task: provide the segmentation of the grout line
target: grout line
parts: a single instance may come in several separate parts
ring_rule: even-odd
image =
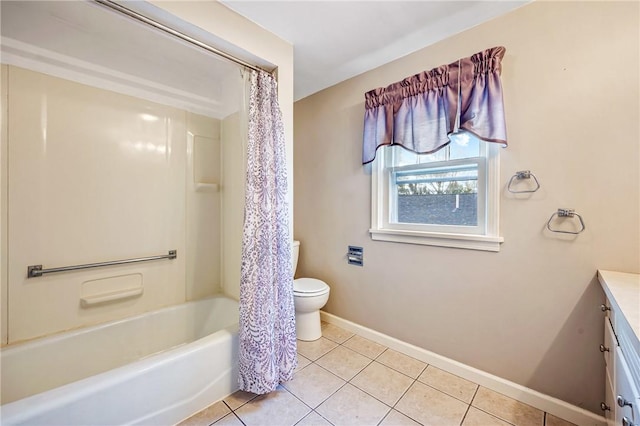
[[[413,377],[402,371],[390,365],[381,362],[376,358],[377,359],[373,361],[375,361],[382,365],[391,369],[403,375],[412,379],[413,380],[417,380],[424,371],[427,368],[428,364],[420,370],[420,373],[418,373],[417,377]]]
[[[290,390],[285,387],[285,386],[281,384],[282,388],[287,392],[297,399],[306,406],[312,411],[314,411],[314,408],[310,406],[310,405],[306,403],[300,398],[296,395]],[[309,413],[303,417],[303,418],[307,416]]]
[[[232,413],[231,414],[235,416],[238,421],[244,426],[246,426],[246,422],[245,424],[244,421],[234,412],[236,411],[232,411]]]
[[[395,370],[397,373],[402,374],[406,377],[412,380],[412,382],[407,388],[393,405],[391,405],[381,400],[375,396],[371,394],[350,381],[352,380],[373,363],[376,363],[384,367],[387,366],[377,361],[373,360],[368,365],[349,381],[350,384],[360,390],[393,409],[395,406],[411,387],[415,383],[416,379],[413,378]]]
[[[469,405],[472,405],[479,391],[480,387],[481,386],[476,384],[477,386],[473,396],[471,399],[471,402],[470,400]]]
[[[392,412],[393,408],[391,408],[385,415],[377,424],[377,426],[381,425],[384,421],[389,415]]]
[[[394,410],[397,405],[404,397],[415,384],[417,380],[418,379],[413,379],[413,381],[410,385],[402,394],[398,400],[392,407]],[[401,414],[405,414],[405,415],[407,414],[403,413]],[[397,411],[399,411],[398,409]]]
[[[348,382],[327,369],[318,364],[317,365],[314,360],[313,364],[314,364],[318,367],[326,371],[336,377],[340,380],[344,382],[341,386],[329,395],[324,399],[315,407],[311,407],[314,411],[321,405],[334,395],[348,383]]]
[[[467,405],[471,405],[471,403],[473,401],[473,397],[471,401],[471,402],[469,402],[463,400],[456,396],[450,394],[442,390],[437,388],[434,386],[427,383],[425,383],[416,379],[416,381],[423,385],[424,385],[433,389],[445,395],[455,399],[458,401],[465,403]],[[478,386],[480,385],[475,384]],[[477,393],[477,388],[476,391]]]
[[[392,409],[390,405],[382,401],[376,397],[370,394],[365,390],[360,388],[351,382],[352,380],[368,367],[376,361],[363,354],[360,353],[344,345],[344,348],[352,351],[368,359],[369,360],[368,364],[359,371],[349,380],[345,380],[321,365],[317,364],[319,368],[322,368],[345,382],[343,385],[319,404],[318,407],[321,405],[334,395],[340,390],[348,384],[383,404],[390,409],[388,411],[385,415],[385,418]]]
[[[392,409],[398,412],[408,418],[419,424],[423,424],[406,413],[405,413],[395,408],[397,405],[404,397],[415,384],[417,382],[418,382],[417,378],[412,380],[414,381],[411,384],[400,397],[393,406]]]
[[[467,405],[467,408],[460,422],[460,426],[462,426],[463,425],[468,413],[470,409],[471,405]]]
[[[314,409],[313,412],[315,413],[323,419],[332,426],[334,426],[334,423],[333,423],[327,419],[327,418],[323,416]]]
[[[491,416],[492,417],[496,418],[505,423],[512,426],[516,426],[515,424],[501,417],[496,414],[490,412],[476,406],[472,406],[476,409],[485,413],[486,414]]]
[[[234,412],[234,411],[224,400],[224,399],[220,401],[231,411],[229,412]]]

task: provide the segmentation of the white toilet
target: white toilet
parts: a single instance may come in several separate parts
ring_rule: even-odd
[[[321,326],[319,310],[325,305],[329,297],[330,289],[328,285],[320,280],[312,278],[298,278],[293,281],[294,299],[296,322],[296,327],[297,339],[305,341],[312,341],[321,338]],[[293,241],[293,245],[292,256],[294,276],[297,265],[300,245],[299,241]]]

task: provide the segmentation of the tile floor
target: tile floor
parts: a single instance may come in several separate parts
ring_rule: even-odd
[[[419,425],[503,426],[569,426],[573,424],[539,410],[373,342],[328,323],[322,323],[323,337],[315,342],[298,342],[298,367],[293,378],[270,394],[261,396],[239,391],[182,422],[180,426],[204,425],[271,426],[379,425],[384,426]]]

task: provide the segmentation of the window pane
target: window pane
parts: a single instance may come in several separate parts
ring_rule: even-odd
[[[398,145],[394,145],[383,148],[391,150],[391,155],[388,156],[389,162],[387,165],[391,167],[400,167],[410,165],[419,164],[437,161],[443,161],[447,159],[448,152],[448,148],[446,147],[432,154],[417,154],[401,147]]]
[[[478,157],[480,154],[480,141],[474,134],[462,131],[449,136],[451,143],[449,144],[450,150],[450,159],[458,159]]]
[[[456,166],[432,168],[427,169],[399,171],[394,173],[396,193],[396,210],[397,223],[410,223],[439,225],[478,226],[477,212],[478,206],[477,188],[478,170],[477,164],[473,163]]]

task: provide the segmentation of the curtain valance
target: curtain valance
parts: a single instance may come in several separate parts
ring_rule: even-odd
[[[500,78],[501,62],[505,52],[505,47],[494,47],[449,64],[425,71],[383,88],[378,88],[365,93],[365,106],[363,152],[363,164],[373,161],[379,146],[399,144],[407,149],[420,154],[433,153],[450,143],[448,135],[461,129],[471,132],[483,140],[507,145],[502,90]]]

